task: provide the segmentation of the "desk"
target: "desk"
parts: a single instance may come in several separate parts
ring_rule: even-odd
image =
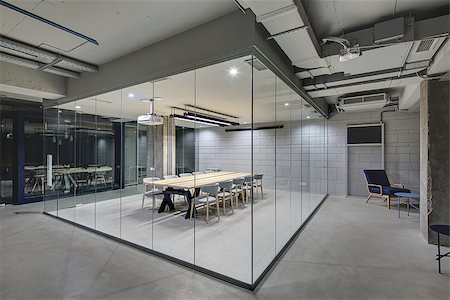
[[[441,275],[441,261],[440,263],[441,258],[450,256],[450,252],[441,255],[440,252],[440,234],[444,234],[445,235],[450,236],[450,225],[434,224],[436,225],[430,225],[429,227],[430,229],[438,234],[438,252],[436,260],[438,260],[439,272]]]
[[[412,193],[400,192],[398,192],[393,195],[397,196],[398,206],[398,218],[400,218],[400,207],[401,203],[400,200],[402,197],[407,199],[404,203],[406,202],[407,204],[407,209],[408,215],[409,217],[410,206],[411,206],[416,209],[418,209],[417,207],[411,204],[410,203],[410,199],[414,199],[418,200],[420,199],[420,195]]]
[[[168,188],[168,192],[175,193],[179,190],[182,194],[186,195],[189,206],[185,217],[186,219],[190,218],[190,214],[191,202],[192,196],[189,190],[194,189],[198,191],[200,187],[213,184],[224,181],[225,181],[252,175],[250,173],[232,172],[215,172],[213,173],[209,173],[197,175],[161,180],[156,181],[148,183],[163,190],[164,188]],[[166,194],[158,212],[163,212],[167,204],[172,208],[173,204],[170,199],[171,198],[166,196]]]

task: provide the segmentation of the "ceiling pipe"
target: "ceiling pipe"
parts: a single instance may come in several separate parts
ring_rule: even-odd
[[[80,74],[78,73],[59,68],[51,66],[46,65],[41,63],[16,56],[1,52],[0,53],[0,61],[6,62],[33,69],[38,70],[42,70],[42,71],[66,77],[75,78],[79,78]]]
[[[61,60],[55,63],[59,67],[71,70],[77,72],[90,72],[94,73],[98,71],[98,69],[96,66],[89,64],[73,59],[66,57],[35,47],[28,45],[27,44],[9,39],[3,36],[0,36],[0,46],[10,50],[16,51],[31,57],[36,60],[42,60],[47,63],[51,63],[56,60],[60,58]]]

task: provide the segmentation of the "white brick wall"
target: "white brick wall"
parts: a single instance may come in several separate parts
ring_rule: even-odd
[[[264,186],[272,189],[275,185],[275,171],[277,176],[277,189],[290,190],[301,190],[319,194],[326,194],[326,163],[325,124],[324,119],[299,122],[283,122],[284,129],[277,129],[275,138],[275,130],[258,130],[253,132],[253,138],[254,152],[253,156],[255,173],[263,173]],[[198,147],[198,159],[199,171],[211,167],[217,167],[223,170],[251,172],[251,131],[225,132],[224,128],[207,128],[199,130]]]
[[[419,191],[420,174],[419,173],[419,145],[420,141],[419,126],[419,112],[386,112],[383,116],[383,121],[385,125],[385,168],[391,183],[400,183],[404,185],[415,192]],[[338,195],[346,195],[347,189],[347,177],[346,170],[347,166],[346,155],[346,124],[352,124],[375,123],[380,121],[380,111],[373,112],[341,113],[336,115],[328,120],[328,193]],[[357,154],[362,167],[365,161],[367,166],[377,164],[375,156],[371,156],[375,150],[368,146],[364,151],[361,147],[357,153],[351,153],[353,156]],[[362,172],[360,175],[354,174],[349,170],[348,178],[352,181],[348,184],[358,193],[361,193],[361,185],[365,183]],[[367,153],[360,153],[366,151]]]

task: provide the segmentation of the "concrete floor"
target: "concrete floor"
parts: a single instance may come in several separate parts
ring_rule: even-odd
[[[278,264],[254,292],[244,290],[98,236],[39,213],[42,209],[42,203],[15,207],[0,207],[0,299],[88,299],[97,298],[122,299],[331,299],[449,299],[450,293],[449,260],[444,261],[443,268],[445,275],[438,274],[435,258],[436,246],[428,245],[419,234],[418,214],[414,213],[408,218],[404,212],[399,220],[396,210],[389,210],[376,200],[368,204],[358,198],[329,197],[299,237]]]
[[[155,212],[151,208],[151,198],[146,199],[147,208],[141,209],[142,193],[117,198],[117,191],[100,192],[96,194],[97,201],[101,196],[102,201],[90,202],[81,206],[64,208],[51,213],[63,218],[156,251],[249,284],[253,283],[252,278],[258,278],[308,216],[324,197],[324,195],[277,190],[265,189],[264,197],[255,200],[253,208],[253,231],[254,245],[252,254],[251,209],[249,205],[244,208],[241,203],[233,213],[228,205],[225,212],[220,208],[221,220],[215,216],[215,210],[211,210],[209,223],[205,222],[205,209],[199,209],[199,216],[194,220],[186,220],[180,210],[187,210],[183,197],[176,201],[177,212],[156,213],[163,197],[157,196]],[[59,201],[59,207],[62,205],[66,207],[69,201],[74,203],[75,199],[64,198]]]

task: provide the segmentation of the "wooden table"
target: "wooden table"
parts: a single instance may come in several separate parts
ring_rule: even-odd
[[[186,219],[190,218],[190,211],[192,195],[189,191],[191,189],[195,189],[197,190],[203,186],[210,185],[224,181],[232,180],[237,178],[241,178],[247,176],[251,176],[251,173],[233,172],[223,172],[218,172],[175,178],[162,180],[146,183],[147,185],[151,185],[159,188],[162,190],[165,188],[169,188],[173,190],[185,190],[187,195],[189,207],[186,213]],[[165,206],[168,205],[173,207],[173,203],[171,203],[170,197],[166,197],[166,194],[163,201],[161,204],[159,211],[160,212],[164,211]]]

